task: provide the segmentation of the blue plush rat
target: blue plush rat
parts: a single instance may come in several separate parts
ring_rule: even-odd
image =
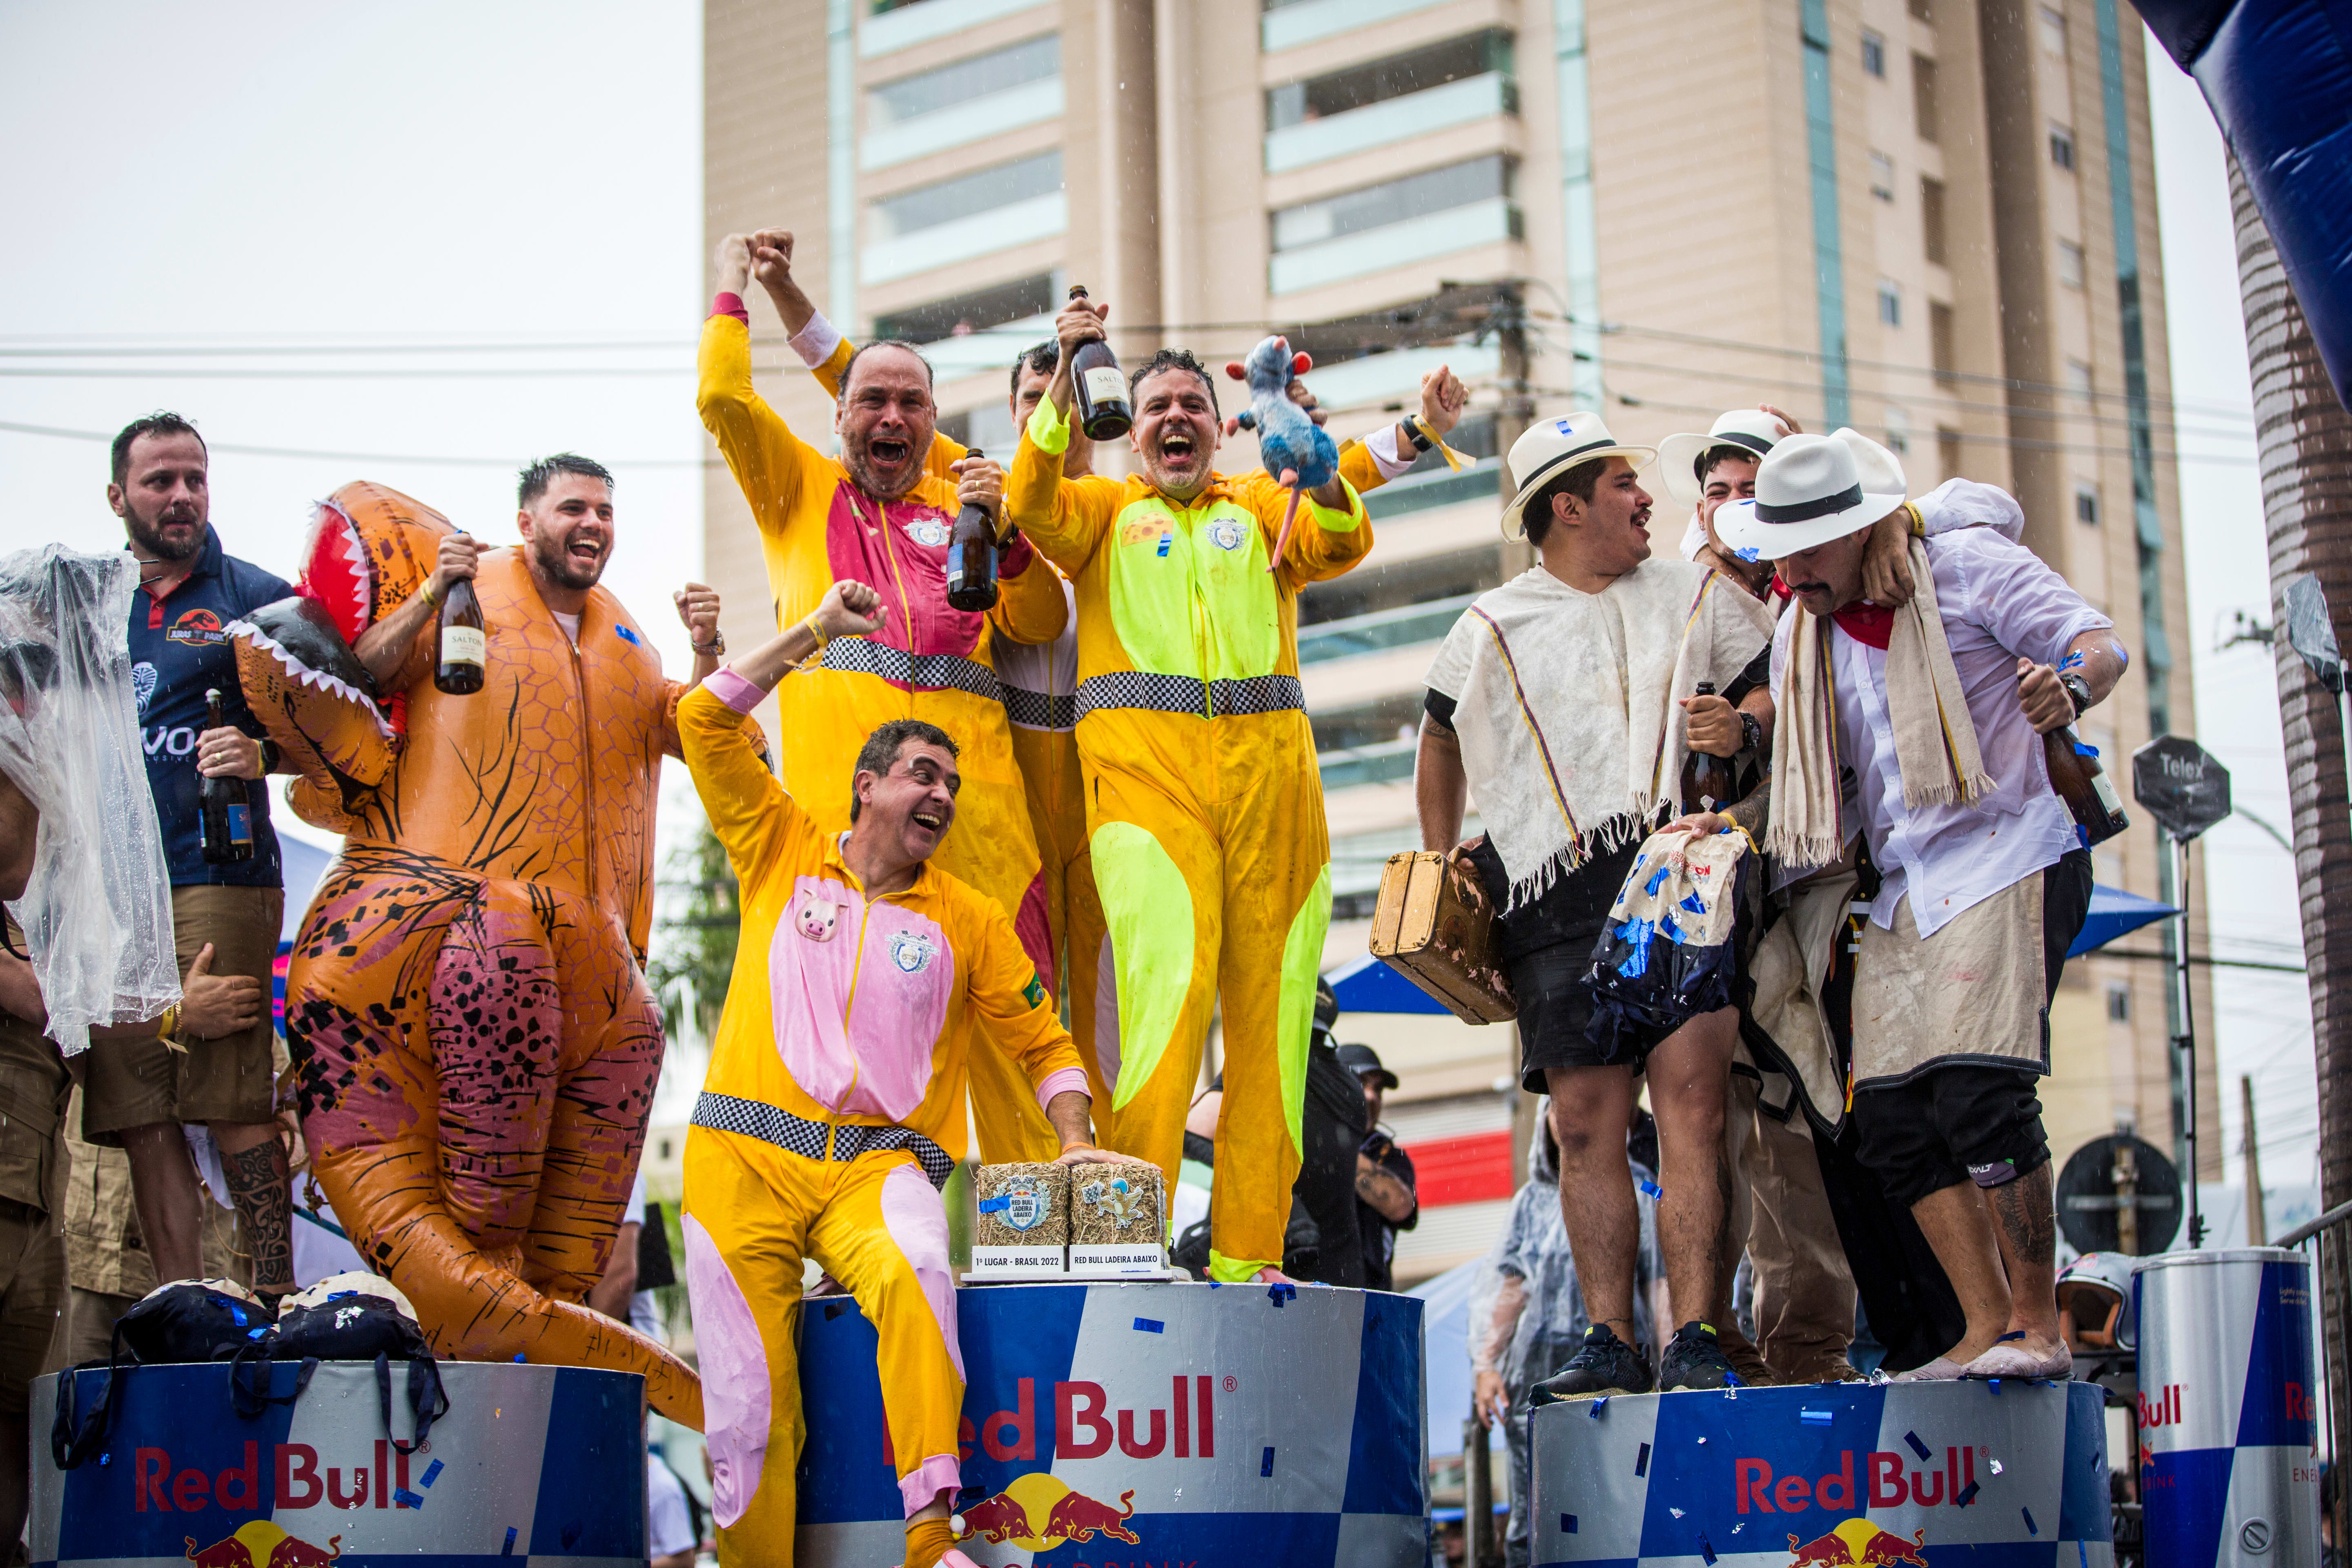
[[[1227,433],[1248,427],[1257,432],[1265,469],[1292,493],[1268,570],[1279,569],[1302,493],[1329,484],[1338,472],[1338,446],[1306,410],[1289,399],[1288,389],[1295,377],[1312,368],[1307,353],[1292,354],[1286,337],[1276,335],[1263,339],[1243,362],[1230,362],[1226,367],[1229,376],[1248,383],[1252,406],[1225,421]]]

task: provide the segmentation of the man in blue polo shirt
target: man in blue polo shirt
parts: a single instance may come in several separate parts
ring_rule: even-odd
[[[161,412],[130,424],[114,439],[109,500],[142,566],[142,589],[132,595],[129,644],[146,763],[171,878],[175,948],[184,972],[250,976],[268,992],[285,900],[278,847],[270,821],[267,775],[278,761],[242,699],[227,625],[293,591],[284,580],[225,552],[208,521],[207,449],[194,427],[180,416]],[[182,1124],[209,1126],[254,1264],[254,1289],[269,1298],[292,1290],[289,1183],[274,1113],[273,1027],[266,1009],[253,1025],[219,1037],[100,1043],[89,1051],[83,1118],[85,1138],[127,1150],[141,1226],[159,1280],[199,1276],[202,1197]],[[205,774],[247,780],[253,855],[247,860],[209,865],[202,856],[198,788]],[[222,693],[224,723],[208,727],[207,690]]]

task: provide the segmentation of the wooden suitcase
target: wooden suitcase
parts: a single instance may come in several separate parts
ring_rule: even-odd
[[[1495,908],[1475,873],[1436,852],[1403,852],[1391,857],[1384,866],[1369,949],[1466,1023],[1480,1024],[1511,1020],[1517,1014],[1507,982],[1493,957]]]

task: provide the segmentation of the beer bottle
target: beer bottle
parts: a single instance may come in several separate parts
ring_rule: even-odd
[[[1086,436],[1096,442],[1114,439],[1127,434],[1133,421],[1127,384],[1108,343],[1097,339],[1081,345],[1072,356],[1071,374],[1075,391],[1077,423]],[[1073,300],[1088,297],[1083,285],[1072,285],[1067,295]]]
[[[2064,802],[2077,826],[2079,839],[2085,847],[2102,843],[2126,829],[2130,820],[2112,783],[2101,764],[2096,750],[2082,742],[2071,726],[2063,726],[2044,734],[2045,762],[2053,792]]]
[[[994,606],[998,597],[998,552],[994,521],[986,508],[977,503],[963,504],[950,535],[945,569],[945,595],[950,607],[961,612],[981,612]],[[977,447],[969,449],[969,456],[975,458],[984,455]]]
[[[486,622],[470,579],[459,579],[453,583],[438,608],[437,658],[434,681],[438,690],[447,695],[463,696],[479,692],[485,682],[487,647]]]
[[[1736,784],[1730,760],[1692,749],[1688,750],[1681,777],[1681,803],[1684,813],[1721,810],[1732,803]],[[1716,695],[1714,683],[1703,681],[1696,685],[1695,696],[1703,697]]]
[[[226,775],[201,775],[199,785],[200,825],[202,858],[208,864],[236,863],[253,859],[254,850],[247,781]],[[224,728],[222,692],[216,689],[207,689],[208,729]]]

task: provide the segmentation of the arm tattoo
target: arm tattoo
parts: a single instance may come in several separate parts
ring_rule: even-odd
[[[291,1196],[282,1145],[273,1137],[241,1152],[224,1152],[224,1173],[232,1199],[244,1226],[254,1263],[254,1287],[257,1292],[275,1296],[295,1289],[290,1253]]]
[[[1748,795],[1724,811],[1723,815],[1737,824],[1759,844],[1769,818],[1771,792],[1771,781],[1769,777],[1759,782]]]

